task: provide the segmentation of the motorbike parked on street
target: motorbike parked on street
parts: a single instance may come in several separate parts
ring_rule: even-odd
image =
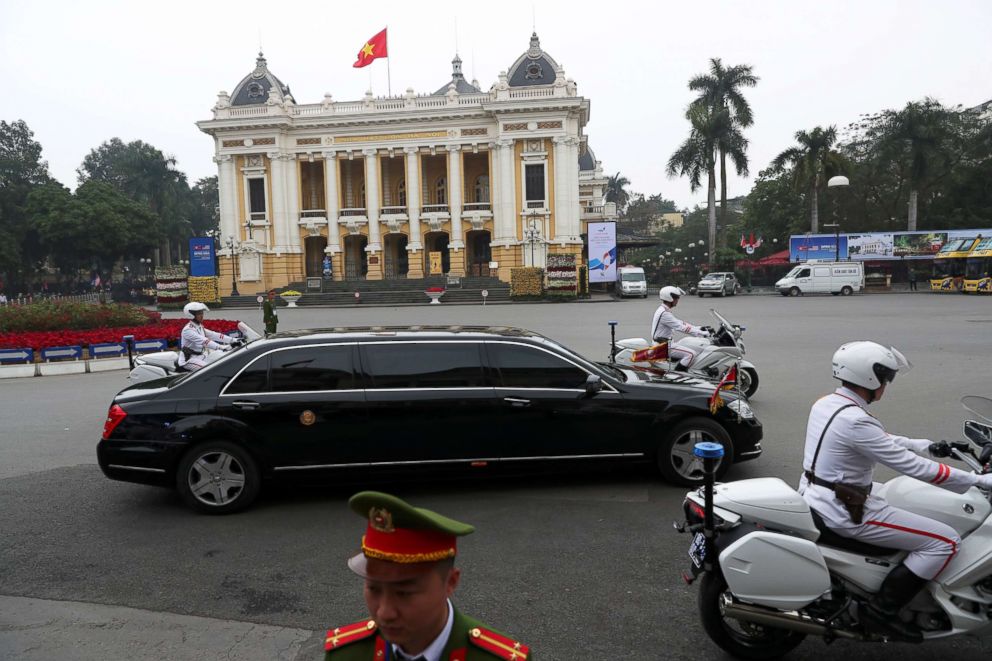
[[[907,552],[884,548],[840,536],[827,528],[798,492],[778,478],[761,478],[711,486],[708,493],[706,487],[688,493],[684,502],[686,523],[676,524],[677,531],[695,533],[689,550],[692,576],[683,576],[690,583],[700,576],[699,611],[704,630],[715,644],[735,657],[745,659],[772,659],[785,655],[809,635],[820,635],[829,643],[838,637],[867,643],[893,639],[866,627],[858,615],[889,573],[905,556]],[[900,476],[882,485],[882,496],[893,506],[951,525],[963,540],[947,567],[900,612],[901,620],[919,629],[925,641],[963,635],[992,635],[992,496],[975,487],[960,495],[906,476]],[[992,471],[992,399],[968,395],[961,400],[963,405],[980,419],[963,422],[965,441],[952,443],[952,455],[981,475]]]
[[[749,399],[756,393],[759,383],[758,373],[752,362],[743,359],[746,350],[742,337],[745,327],[732,324],[712,308],[710,313],[717,319],[717,327],[710,329],[710,337],[696,337],[688,336],[670,344],[670,349],[680,349],[693,355],[687,369],[688,373],[698,377],[719,381],[732,366],[739,363],[738,371],[739,389]],[[670,360],[663,361],[634,361],[633,353],[651,347],[650,341],[642,338],[627,338],[615,341],[610,354],[611,361],[621,365],[638,367],[661,373],[674,370],[676,364]]]
[[[178,360],[180,355],[178,351],[165,351],[145,354],[135,357],[128,376],[129,381],[136,383],[157,379],[184,373],[179,367]],[[206,358],[204,367],[223,357],[229,351],[263,337],[243,322],[239,322],[237,327],[242,337],[234,343],[223,349],[213,350],[205,350]]]

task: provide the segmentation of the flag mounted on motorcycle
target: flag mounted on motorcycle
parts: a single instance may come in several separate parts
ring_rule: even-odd
[[[709,399],[709,407],[712,414],[715,414],[718,409],[724,405],[724,401],[720,394],[720,390],[731,390],[737,388],[738,372],[738,367],[736,362],[723,376]]]
[[[668,359],[669,355],[668,342],[661,343],[644,349],[632,352],[631,359],[634,362],[654,362]]]

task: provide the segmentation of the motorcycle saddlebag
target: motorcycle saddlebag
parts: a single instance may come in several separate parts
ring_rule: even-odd
[[[745,602],[783,610],[793,610],[801,608],[815,600],[831,588],[829,573],[823,557],[815,543],[802,538],[763,531],[755,531],[737,540],[723,550],[719,556],[719,563],[730,590],[739,599]]]

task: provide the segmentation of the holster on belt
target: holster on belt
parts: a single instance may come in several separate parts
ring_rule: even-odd
[[[202,355],[202,352],[194,351],[190,348],[185,346],[181,348],[181,350],[184,356],[187,361],[191,359],[195,355]]]
[[[824,480],[807,471],[806,476],[811,483],[833,490],[837,499],[844,505],[855,524],[862,524],[865,504],[871,491],[871,486],[864,487],[843,483],[835,483]]]

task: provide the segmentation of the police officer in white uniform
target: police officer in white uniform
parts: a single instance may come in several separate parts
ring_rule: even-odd
[[[652,340],[656,343],[668,342],[670,360],[677,362],[676,370],[685,371],[695,354],[670,342],[675,331],[699,337],[707,337],[711,334],[701,327],[695,326],[676,318],[672,312],[685,292],[681,288],[673,286],[667,286],[660,289],[659,296],[662,302],[653,315],[651,334]]]
[[[229,336],[206,329],[202,325],[205,312],[210,311],[205,304],[198,302],[190,302],[184,308],[184,313],[192,319],[184,328],[181,334],[180,345],[180,355],[178,361],[179,369],[187,371],[196,371],[208,363],[206,350],[227,350],[235,340]]]
[[[874,629],[915,641],[923,638],[917,628],[902,622],[896,615],[928,582],[936,577],[952,559],[961,541],[954,529],[943,523],[890,506],[882,497],[872,494],[874,466],[879,463],[908,476],[961,494],[971,487],[992,488],[992,477],[959,470],[919,455],[949,456],[950,449],[946,442],[939,443],[889,434],[867,410],[869,404],[880,399],[897,373],[911,368],[902,353],[873,342],[859,341],[842,345],[833,355],[833,375],[843,386],[813,404],[809,415],[800,492],[829,528],[842,536],[880,546],[910,551],[903,563],[890,572],[863,612],[865,623]]]

